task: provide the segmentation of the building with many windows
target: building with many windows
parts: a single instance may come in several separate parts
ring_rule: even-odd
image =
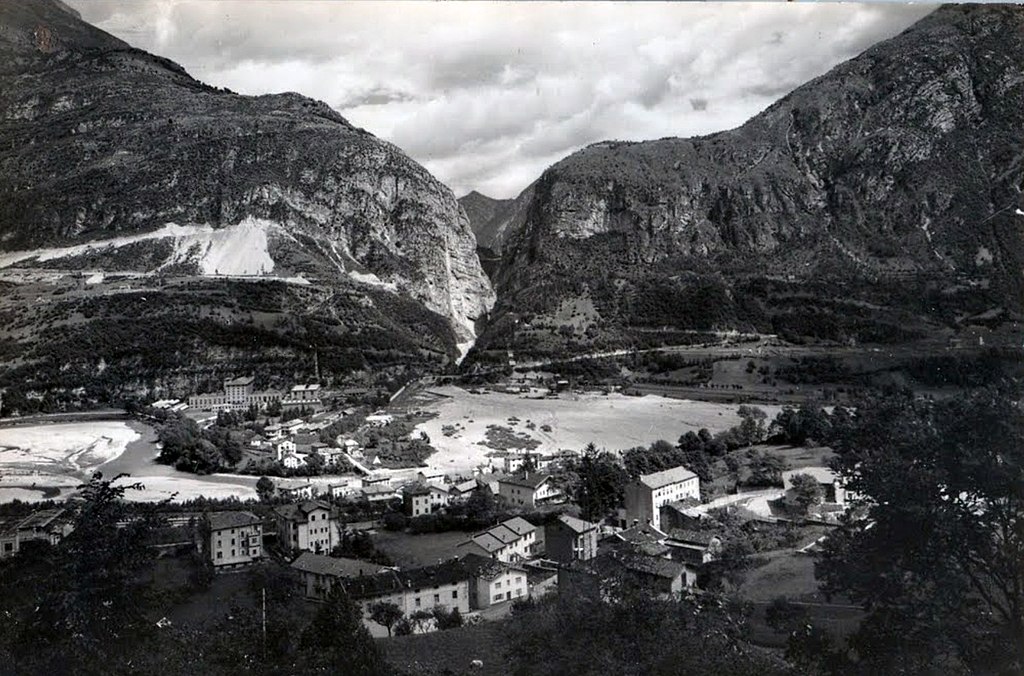
[[[297,504],[280,505],[274,508],[274,517],[277,527],[279,545],[286,551],[305,551],[326,554],[330,553],[340,542],[340,530],[337,517],[328,503],[316,500],[308,500]]]
[[[564,496],[555,484],[550,474],[538,472],[536,473],[516,474],[498,479],[498,494],[507,500],[511,505],[532,508],[544,503],[556,501]]]
[[[626,485],[625,492],[625,516],[628,526],[635,523],[644,524],[649,523],[656,528],[661,528],[661,506],[689,498],[700,500],[699,477],[683,465],[666,470],[644,475]]]
[[[205,536],[198,544],[201,550],[204,546],[215,569],[224,569],[247,565],[259,560],[263,557],[263,546],[262,542],[263,532],[261,519],[249,512],[242,511],[212,512],[205,516]]]
[[[429,514],[438,509],[447,506],[451,500],[451,496],[448,490],[435,485],[418,484],[406,488],[403,492],[403,501],[406,514],[413,517]]]
[[[520,564],[503,562],[476,554],[471,553],[460,559],[467,571],[470,581],[470,607],[475,610],[487,608],[502,602],[529,598],[528,570]]]
[[[521,517],[513,517],[483,532],[458,545],[457,549],[459,556],[475,554],[507,563],[518,561],[530,558],[535,554],[536,542],[536,527]]]

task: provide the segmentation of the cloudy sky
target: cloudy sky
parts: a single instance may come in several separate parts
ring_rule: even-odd
[[[758,3],[392,2],[183,0],[69,0],[87,20],[138,47],[174,59],[200,80],[248,95],[292,90],[327,102],[355,124],[397,144],[460,195],[474,189],[494,197],[513,197],[552,163],[587,144],[607,139],[635,140],[701,134],[737,126],[792,89],[878,41],[893,36],[933,9],[935,5]]]

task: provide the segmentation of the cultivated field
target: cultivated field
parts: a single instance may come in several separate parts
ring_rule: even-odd
[[[713,432],[724,430],[738,424],[737,405],[649,396],[634,397],[617,394],[565,394],[557,398],[534,398],[530,396],[490,392],[475,395],[458,386],[432,388],[419,396],[419,408],[437,413],[437,417],[416,426],[416,430],[425,432],[438,452],[427,459],[431,466],[463,473],[476,466],[489,463],[488,453],[494,451],[480,442],[487,442],[488,426],[504,427],[536,440],[538,452],[552,452],[561,449],[581,450],[590,442],[609,450],[621,450],[663,439],[675,442],[682,433],[706,428]],[[762,406],[770,418],[775,416],[780,406]]]

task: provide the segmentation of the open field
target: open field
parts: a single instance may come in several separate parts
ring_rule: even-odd
[[[391,557],[399,567],[409,567],[431,565],[449,559],[457,555],[456,545],[467,540],[471,534],[457,531],[416,535],[403,532],[382,531],[373,534],[373,541],[376,547]]]
[[[507,645],[505,621],[490,621],[475,625],[426,634],[381,639],[376,643],[387,661],[404,673],[415,675],[420,674],[476,674],[501,675],[511,673],[511,668],[505,656]],[[474,669],[470,663],[477,658],[483,662],[483,669]]]
[[[532,398],[527,396],[492,392],[473,394],[459,387],[449,386],[432,388],[422,395],[420,408],[437,413],[437,417],[417,425],[416,430],[425,432],[438,452],[427,459],[431,466],[458,472],[466,472],[476,466],[490,463],[487,455],[492,449],[480,444],[487,439],[488,426],[506,427],[539,441],[538,452],[552,452],[562,449],[580,450],[593,441],[600,449],[621,450],[663,439],[675,442],[682,433],[706,428],[713,432],[724,430],[738,424],[737,405],[666,398],[657,396],[632,397],[619,394],[565,394],[557,398]],[[778,406],[763,406],[769,417],[774,417],[779,410]],[[455,427],[454,433],[445,434],[446,427]]]

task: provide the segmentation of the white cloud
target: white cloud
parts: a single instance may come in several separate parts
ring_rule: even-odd
[[[136,46],[173,59],[202,81],[250,95],[291,90],[328,102],[355,124],[396,143],[461,195],[474,188],[497,197],[513,197],[551,163],[581,147],[608,138],[630,140],[702,134],[737,126],[794,88],[884,38],[894,35],[933,9],[927,6],[838,4],[537,2],[526,3],[348,2],[253,2],[193,0],[72,0],[85,18]]]

